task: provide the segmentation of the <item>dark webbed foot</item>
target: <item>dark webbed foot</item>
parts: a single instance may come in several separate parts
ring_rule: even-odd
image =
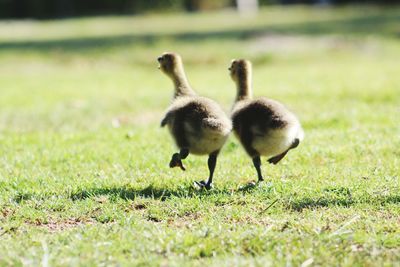
[[[209,190],[213,188],[213,187],[212,183],[209,183],[205,181],[195,181],[194,184],[195,187],[199,189],[204,189],[202,188]]]
[[[185,171],[186,169],[183,164],[181,160],[181,158],[179,154],[180,153],[174,153],[172,157],[170,162],[169,165],[170,168],[178,167],[182,170]]]
[[[217,150],[210,154],[209,155],[208,162],[209,174],[209,178],[207,182],[203,181],[195,182],[195,186],[200,189],[204,188],[208,190],[212,188],[212,181],[214,172],[216,165],[217,159],[219,152],[219,150]]]

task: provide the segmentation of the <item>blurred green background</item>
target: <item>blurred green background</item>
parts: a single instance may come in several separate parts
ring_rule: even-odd
[[[29,5],[43,1],[0,1],[2,16],[9,19],[0,20],[0,266],[90,266],[95,265],[152,266],[396,266],[400,260],[400,166],[400,82],[399,69],[400,47],[400,6],[393,5],[339,5],[335,2],[306,5],[266,5],[261,1],[258,11],[250,8],[240,11],[229,1],[192,1],[204,5],[201,12],[183,12],[186,2],[125,1],[145,5],[139,9],[98,9],[87,3],[120,3],[124,1],[77,1],[77,5],[87,4],[86,9],[70,9],[71,13],[58,13],[52,9],[55,1],[46,6],[48,13]],[[156,58],[165,51],[174,51],[181,54],[190,83],[199,94],[216,99],[228,114],[236,92],[227,70],[232,58],[247,58],[254,63],[254,95],[270,97],[284,103],[299,116],[306,133],[305,141],[276,166],[262,164],[266,184],[247,191],[240,187],[257,178],[250,160],[234,137],[230,137],[219,158],[215,174],[215,189],[207,192],[193,190],[192,182],[207,177],[206,157],[189,156],[186,162],[187,172],[168,168],[169,159],[176,149],[167,131],[158,126],[174,92],[171,81],[157,69]],[[12,16],[3,7],[24,4],[25,11]]]
[[[144,13],[183,11],[193,12],[214,10],[230,8],[256,3],[261,6],[275,5],[279,4],[284,5],[299,4],[318,5],[335,5],[358,4],[368,4],[389,5],[399,3],[399,0],[370,0],[366,1],[354,0],[220,0],[216,1],[212,0],[89,0],[85,1],[73,0],[0,0],[0,18],[56,18],[76,16],[99,15],[124,15]]]

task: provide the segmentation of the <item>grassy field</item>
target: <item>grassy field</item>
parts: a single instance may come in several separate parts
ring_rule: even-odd
[[[189,15],[178,14],[89,18],[55,21],[1,21],[0,29],[0,266],[136,265],[189,266],[400,266],[400,74],[400,8],[351,7],[336,9],[294,7],[289,9],[271,8],[262,10],[256,18],[239,17],[231,11]],[[168,168],[170,156],[176,150],[166,130],[158,126],[172,95],[172,84],[157,68],[156,57],[164,51],[177,51],[183,56],[189,80],[198,93],[216,99],[228,113],[236,91],[227,71],[231,58],[245,57],[254,62],[254,94],[267,96],[282,101],[299,115],[306,133],[305,141],[278,165],[270,165],[263,159],[263,171],[267,182],[251,190],[241,190],[242,185],[257,178],[252,163],[233,136],[229,139],[220,156],[216,170],[214,189],[208,192],[196,191],[192,186],[193,181],[207,178],[207,157],[188,156],[186,172]]]

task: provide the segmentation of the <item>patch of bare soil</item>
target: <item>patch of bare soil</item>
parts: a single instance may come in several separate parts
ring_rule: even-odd
[[[62,221],[60,221],[50,220],[46,222],[39,222],[41,221],[32,222],[28,223],[31,225],[46,229],[50,232],[57,232],[66,230],[83,226],[90,225],[94,224],[96,221],[92,219],[88,219],[82,220],[78,218],[73,218]]]
[[[172,218],[168,219],[167,223],[168,223],[169,226],[179,228],[185,228],[189,229],[192,228],[193,225],[196,224],[201,217],[201,214],[196,212],[194,213],[188,213],[181,217]]]
[[[16,211],[10,208],[6,207],[4,208],[0,211],[0,219],[9,217],[13,215],[14,215],[15,212]]]

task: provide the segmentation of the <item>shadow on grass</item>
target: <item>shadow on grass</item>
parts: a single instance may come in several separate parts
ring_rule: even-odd
[[[332,206],[336,206],[349,207],[355,203],[352,196],[350,189],[345,187],[333,187],[331,188],[325,188],[323,191],[323,195],[316,198],[309,197],[305,197],[298,200],[292,201],[289,202],[289,208],[296,211],[301,211],[304,209],[310,209],[324,207]]]
[[[214,190],[210,191],[202,190],[196,190],[193,186],[189,185],[173,189],[159,188],[149,185],[143,188],[135,188],[128,186],[95,187],[79,190],[73,192],[68,194],[68,198],[72,199],[73,201],[77,201],[100,196],[108,196],[112,200],[120,199],[127,200],[133,200],[137,198],[149,198],[153,199],[164,200],[175,197],[180,198],[190,198],[198,196],[206,196],[212,194],[228,194],[228,191]],[[19,203],[33,199],[39,200],[48,199],[54,197],[59,197],[64,194],[51,192],[38,194],[39,193],[26,193],[20,192],[12,199],[17,203]]]
[[[130,34],[115,36],[92,37],[37,41],[12,41],[0,42],[0,50],[28,50],[37,51],[60,50],[70,52],[76,52],[81,50],[101,48],[115,48],[129,45],[142,44],[149,46],[153,45],[163,38],[184,42],[193,42],[208,39],[245,39],[265,34],[297,34],[310,35],[333,34],[369,34],[372,32],[379,35],[391,35],[400,36],[400,32],[393,29],[392,25],[400,19],[400,14],[387,14],[383,13],[378,15],[362,15],[357,17],[324,21],[317,21],[311,22],[276,25],[264,25],[256,27],[252,26],[247,28],[196,32],[189,31],[169,34],[151,34],[147,33],[141,34]]]
[[[133,200],[137,198],[145,198],[156,199],[164,201],[164,200],[176,197],[177,198],[190,198],[202,196],[219,195],[227,195],[231,193],[227,190],[213,190],[209,191],[205,190],[199,190],[193,187],[192,185],[182,186],[178,188],[171,189],[161,188],[154,187],[153,185],[149,185],[143,188],[136,188],[127,186],[117,187],[91,188],[75,192],[70,195],[70,198],[75,201],[103,195],[106,195],[110,197],[110,199],[114,199]]]
[[[119,199],[126,200],[134,200],[137,198],[146,198],[164,201],[173,198],[202,198],[215,197],[216,206],[221,197],[231,197],[232,193],[239,194],[265,194],[265,189],[253,188],[250,190],[245,190],[239,189],[234,192],[228,189],[219,190],[215,189],[209,191],[205,190],[197,190],[192,185],[188,185],[172,189],[159,188],[151,185],[141,188],[136,188],[127,186],[96,187],[78,190],[68,194],[68,198],[74,201],[78,201],[103,196],[107,196],[112,202]],[[381,206],[389,204],[400,204],[400,194],[381,195],[377,194],[373,195],[366,194],[354,199],[349,189],[340,187],[341,188],[329,188],[323,190],[323,194],[315,197],[303,197],[296,199],[283,199],[281,200],[288,209],[301,212],[305,209],[314,209],[326,207],[350,207],[355,205],[364,204],[375,206]],[[63,197],[61,193],[56,193],[17,193],[13,200],[17,203],[30,200],[39,200],[50,199],[56,197]]]
[[[362,204],[379,205],[381,206],[387,204],[400,204],[400,195],[390,195],[388,196],[378,196],[373,198],[362,200],[358,200],[338,198],[324,197],[315,198],[307,197],[296,201],[292,201],[288,204],[288,208],[297,211],[302,211],[305,209],[314,209],[326,207],[333,207],[337,206],[342,207],[350,207],[357,204]]]
[[[352,195],[350,189],[342,187],[337,188],[331,188],[323,189],[325,195],[313,198],[311,197],[306,197],[293,201],[289,201],[288,208],[297,211],[301,211],[305,209],[313,209],[327,207],[333,207],[337,206],[342,207],[349,207],[358,204],[380,205],[381,206],[387,204],[400,204],[400,195],[368,195],[355,199]]]
[[[141,188],[133,187],[129,185],[119,186],[89,187],[84,189],[79,189],[69,193],[67,193],[67,197],[72,200],[76,201],[99,197],[100,196],[107,196],[112,201],[119,199],[128,200],[133,200],[137,198],[144,198],[155,199],[163,201],[172,198],[191,198],[215,196],[219,197],[226,196],[231,196],[233,191],[227,188],[219,189],[215,188],[211,190],[199,189],[194,187],[194,185],[190,184],[183,185],[175,188],[159,188],[151,184]],[[12,199],[15,203],[20,203],[31,200],[42,200],[56,198],[65,198],[65,192],[18,192]],[[250,191],[244,191],[239,189],[236,193],[249,194],[252,192]]]
[[[310,198],[307,197],[293,202],[289,203],[289,208],[296,211],[301,211],[305,209],[312,209],[324,207],[332,207],[334,206],[349,207],[355,203],[354,200],[350,199],[336,199],[325,197],[320,197],[316,199]]]

